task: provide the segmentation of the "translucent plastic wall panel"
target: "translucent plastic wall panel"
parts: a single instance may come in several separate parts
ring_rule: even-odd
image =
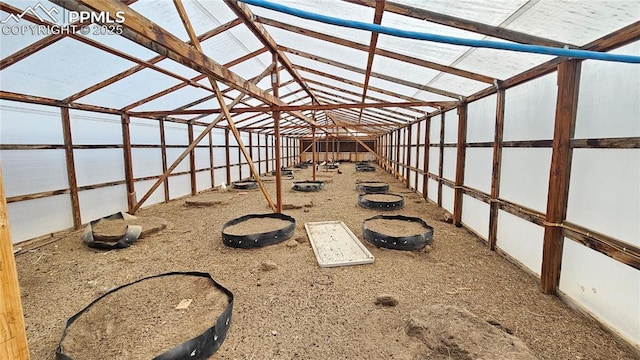
[[[451,188],[445,185],[443,185],[442,190],[442,207],[452,213],[453,213],[454,201],[454,190]]]
[[[240,160],[239,147],[230,147],[229,150],[229,160],[231,165],[239,164]]]
[[[239,171],[240,167],[236,165],[230,167],[231,180],[232,182],[240,180],[240,176]]]
[[[219,186],[223,183],[226,183],[226,169],[222,168],[223,169],[218,169],[214,170],[214,172],[215,186]]]
[[[438,184],[435,180],[429,179],[427,184],[428,188],[428,197],[431,201],[436,202],[437,202],[438,196]]]
[[[77,185],[82,186],[91,185],[124,180],[124,157],[122,149],[77,149],[73,151],[75,164]]]
[[[122,126],[120,116],[75,110],[70,110],[70,114],[72,141],[74,145],[89,145],[112,144],[123,144],[122,133]]]
[[[551,155],[551,149],[539,148],[504,148],[502,155],[502,162],[500,186],[500,197],[510,201],[542,212],[546,212],[546,208]]]
[[[429,161],[428,168],[429,166],[428,172],[437,175],[439,171],[439,159],[440,155],[439,152],[439,148],[433,147],[431,147],[429,153]]]
[[[60,108],[59,108],[0,100],[0,143],[5,144],[62,144],[63,140]]]
[[[11,233],[11,241],[15,243],[58,231],[70,228],[74,226],[71,202],[69,194],[63,194],[54,196],[12,203],[7,204],[7,210]]]
[[[419,169],[424,170],[424,149],[425,149],[423,145],[422,145],[418,147],[417,156],[412,157],[416,160],[413,160],[414,164],[415,167]]]
[[[166,145],[189,145],[188,136],[188,129],[187,125],[175,123],[166,122],[164,127],[165,131],[165,141]]]
[[[161,184],[142,205],[143,208],[155,204],[164,202],[164,186]],[[136,194],[138,200],[142,198],[155,182],[157,180],[149,180],[143,181],[135,182],[134,186]]]
[[[529,222],[504,211],[500,210],[498,216],[497,241],[497,246],[504,251],[517,260],[533,272],[539,276],[541,271],[542,257],[542,252],[544,233],[544,228]]]
[[[484,142],[493,142],[494,138],[496,115],[497,99],[497,95],[492,95],[468,104],[467,125],[467,143]]]
[[[445,118],[445,131],[444,138],[445,144],[457,143],[458,123],[458,117],[457,110],[451,110],[444,113]]]
[[[584,61],[582,65],[577,117],[575,129],[575,138],[595,138],[640,136],[640,107],[637,102],[640,92],[640,67],[634,64],[614,63],[599,61]],[[640,41],[616,50],[611,53],[635,55],[640,54]]]
[[[563,247],[562,270],[560,274],[559,289],[597,318],[612,327],[632,343],[640,344],[640,271],[617,261],[578,243],[565,238]]]
[[[123,183],[122,185],[111,186],[88,190],[79,192],[78,195],[80,207],[81,219],[82,223],[86,223],[118,212],[127,210],[127,198],[126,187]]]
[[[436,116],[431,118],[430,135],[430,143],[435,144],[440,142],[441,119],[441,116]]]
[[[422,175],[420,174],[419,173],[417,183],[416,190],[419,194],[423,194],[424,188],[424,180]]]
[[[131,118],[130,121],[130,135],[132,144],[160,145],[160,137],[159,122],[156,120],[154,120]]]
[[[229,134],[229,146],[237,146],[238,144],[235,137],[231,131]]]
[[[462,222],[471,228],[484,239],[488,240],[489,224],[489,220],[490,208],[488,204],[466,195],[463,195],[462,214]]]
[[[454,181],[456,176],[457,151],[457,148],[447,147],[449,148],[444,148],[444,156],[443,173],[443,177],[450,180]]]
[[[201,191],[212,188],[211,179],[211,175],[210,171],[201,171],[196,173],[196,189],[197,191]]]
[[[260,154],[260,156],[259,154],[261,160],[266,160],[267,149],[263,147],[261,142],[261,146],[259,150]]]
[[[491,192],[491,185],[493,162],[493,148],[468,148],[466,149],[464,185],[484,192],[488,194]]]
[[[2,150],[0,153],[0,164],[2,167],[5,193],[7,197],[15,196],[68,188],[68,179],[67,175],[65,154],[64,150]]]
[[[640,197],[640,149],[574,149],[570,181],[569,198],[567,213],[567,220],[574,222],[585,227],[608,235],[636,246],[640,246],[640,211],[639,203]]]
[[[224,145],[225,143],[225,132],[223,129],[215,128],[213,130],[212,128],[213,136],[213,144],[216,145]]]
[[[46,47],[3,70],[0,74],[3,90],[25,94],[57,99],[62,99],[91,86],[109,77],[129,68],[136,64],[66,37],[51,45]],[[96,66],[99,62],[100,66]]]
[[[187,195],[191,194],[191,188],[190,177],[187,173],[186,175],[172,176],[168,178],[169,184],[169,193],[170,199],[173,199]]]
[[[167,167],[170,167],[179,156],[183,153],[186,148],[179,147],[179,148],[166,148]],[[188,171],[190,170],[189,161],[189,156],[187,155],[172,172],[173,173]]]
[[[408,176],[410,187],[414,189],[416,188],[415,172],[412,170],[410,170]]]
[[[160,175],[163,173],[162,166],[162,154],[161,149],[147,148],[133,148],[131,151],[132,157],[133,177],[138,178]]]
[[[242,165],[241,168],[242,178],[246,178],[251,177],[250,167],[247,165]]]
[[[555,72],[506,90],[505,99],[504,141],[517,140],[535,140],[552,139],[554,130],[555,108],[557,94],[556,77],[557,77]]]
[[[195,151],[195,164],[196,170],[204,169],[206,168],[210,168],[210,156],[209,149],[207,148],[196,148]]]

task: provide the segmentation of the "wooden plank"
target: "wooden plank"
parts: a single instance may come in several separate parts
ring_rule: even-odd
[[[412,6],[391,2],[387,2],[383,10],[413,18],[427,21],[468,31],[506,40],[519,43],[555,47],[564,47],[568,44],[536,36],[507,29],[503,27],[492,26],[482,23],[456,17],[435,12],[422,8],[417,8]],[[376,7],[376,0],[343,0],[345,1],[370,7]]]
[[[440,114],[441,117],[439,147],[439,157],[438,180],[438,193],[437,202],[438,206],[442,207],[442,194],[443,176],[444,154],[444,148],[445,126],[445,112]]]
[[[70,192],[70,196],[74,225],[74,229],[79,229],[82,223],[81,218],[78,194],[78,190],[75,167],[70,117],[68,108],[61,108],[61,113],[63,136],[64,141],[67,176]]]
[[[499,207],[497,201],[499,195],[501,171],[502,148],[504,127],[505,93],[505,89],[499,89],[497,93],[496,108],[496,116],[495,120],[493,149],[492,168],[490,213],[489,222],[488,245],[492,251],[496,251],[498,213]]]
[[[422,122],[417,122],[416,129],[416,140],[417,142],[415,147],[415,151],[416,167],[417,167],[421,166],[418,164],[419,160],[419,149],[421,144],[420,143],[420,134],[421,126]],[[418,185],[418,176],[419,172],[415,170],[415,175],[414,180],[416,188],[415,190],[417,191]]]
[[[559,284],[563,245],[562,230],[555,225],[565,220],[568,200],[569,182],[572,152],[570,141],[574,134],[577,109],[578,94],[581,62],[574,60],[562,62],[558,67],[558,87],[553,145],[549,183],[541,275],[541,286],[545,294],[555,294]]]
[[[209,147],[208,145],[209,154],[210,174],[211,188],[215,187],[214,160],[213,136],[212,131],[208,131],[208,137]]]
[[[27,360],[30,359],[25,328],[24,317],[21,301],[20,290],[11,237],[10,227],[4,188],[4,184],[2,174],[2,170],[0,167],[0,358],[5,359]]]
[[[133,170],[131,146],[130,125],[130,117],[126,114],[121,115],[122,132],[123,146],[124,166],[126,186],[127,196],[128,212],[132,209],[136,202],[135,195],[135,187],[133,177]]]
[[[197,193],[196,175],[195,152],[195,146],[189,153],[189,167],[190,179],[191,195],[196,195]],[[193,124],[189,123],[187,128],[188,130],[188,141],[190,144],[194,142],[194,131]]]
[[[405,177],[409,180],[410,173],[411,155],[411,151],[412,147],[411,144],[412,132],[412,128],[411,126],[407,126],[405,127],[406,131],[405,152],[406,152],[405,157],[405,165],[406,163],[405,172]],[[407,181],[406,187],[409,188],[410,186],[410,181]]]
[[[368,52],[367,63],[365,71],[365,77],[363,85],[363,90],[361,98],[361,102],[364,103],[366,99],[366,96],[368,88],[375,52],[377,46],[378,34],[377,32],[371,32],[369,47]],[[382,18],[384,12],[385,0],[375,0],[375,7],[373,23],[377,25],[380,25]],[[358,123],[360,123],[362,116],[363,109],[361,107],[358,119]],[[356,158],[357,161],[357,155]]]
[[[324,221],[322,222],[309,222],[305,223],[305,228],[318,263],[322,267],[332,267],[352,265],[370,264],[374,262],[375,258],[346,225],[341,221]]]
[[[431,121],[433,120],[429,117],[424,120],[425,122],[425,138],[424,142],[425,146],[424,157],[424,163],[423,186],[423,190],[422,194],[424,199],[428,199],[428,177],[429,169],[430,143]]]
[[[566,237],[601,253],[636,269],[640,270],[640,248],[631,244],[623,242],[608,236],[572,223],[564,221],[561,227],[562,236]]]
[[[465,170],[466,150],[467,124],[467,104],[458,107],[458,122],[457,145],[457,156],[455,180],[454,199],[453,222],[458,227],[462,227],[462,216],[463,196],[464,174]]]
[[[474,73],[444,65],[408,56],[377,48],[375,54],[387,57],[393,59],[432,69],[478,81],[484,82],[492,85],[495,79],[491,77]],[[321,33],[297,26],[290,25],[285,23],[264,17],[256,16],[256,20],[260,23],[303,35],[330,42],[336,44],[363,51],[368,51],[368,46],[363,44],[325,34]]]
[[[275,149],[276,191],[276,207],[275,212],[279,213],[283,213],[282,186],[282,176],[281,167],[282,169],[280,150],[280,142],[281,138],[280,131],[280,111],[274,111],[272,112],[275,141]],[[274,68],[271,74],[272,88],[274,96],[278,97],[279,91],[279,73],[276,66]],[[272,61],[274,65],[278,64],[278,55],[274,53]]]
[[[625,137],[623,138],[600,138],[578,139],[571,139],[570,144],[571,148],[598,148],[621,149],[636,149],[640,148],[640,137]]]
[[[230,133],[229,129],[225,129],[225,158],[226,166],[225,164],[226,170],[226,184],[231,187],[231,174],[230,153],[230,139],[229,135]]]

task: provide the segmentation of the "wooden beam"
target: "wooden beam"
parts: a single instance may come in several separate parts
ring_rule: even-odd
[[[230,153],[230,135],[229,137],[230,132],[228,128],[226,128],[225,131],[225,158],[226,184],[231,187],[231,174]]]
[[[0,358],[5,359],[27,360],[30,358],[28,348],[19,284],[12,243],[7,205],[2,174],[2,170],[0,167],[0,331]]]
[[[458,76],[490,84],[493,84],[495,79],[491,77],[474,73],[444,65],[405,55],[377,48],[375,54],[420,66],[425,67]],[[368,46],[348,40],[317,32],[304,28],[283,23],[279,21],[257,16],[256,19],[260,23],[303,35],[330,42],[336,44],[363,51],[368,51]]]
[[[275,212],[279,213],[283,213],[282,186],[282,178],[280,148],[280,111],[277,110],[272,112],[275,141],[275,150],[276,194],[276,207]],[[273,93],[277,98],[279,91],[279,73],[276,65],[274,68],[271,78]],[[278,59],[277,53],[273,53],[273,64],[277,65]]]
[[[464,174],[465,170],[466,150],[467,126],[467,104],[458,107],[458,120],[457,143],[457,156],[454,195],[453,223],[458,227],[462,227],[462,216],[463,196]]]
[[[488,245],[491,251],[496,251],[498,217],[499,203],[498,203],[500,184],[502,157],[502,149],[504,126],[505,98],[505,89],[499,89],[497,95],[495,124],[493,148],[492,173],[491,183],[489,229],[488,238]]]
[[[472,32],[519,43],[555,47],[563,47],[567,44],[549,39],[523,33],[499,27],[489,25],[439,13],[420,8],[409,6],[388,1],[383,10],[413,18],[427,21]],[[370,7],[376,7],[376,0],[344,0],[344,1]]]
[[[558,66],[558,86],[555,123],[547,205],[544,238],[541,277],[541,284],[544,294],[555,294],[559,284],[563,245],[562,228],[557,225],[562,223],[566,217],[571,167],[572,150],[570,146],[570,140],[574,134],[579,90],[581,61],[570,60],[562,63]]]
[[[411,157],[411,151],[412,147],[411,144],[412,132],[412,128],[411,126],[407,126],[405,127],[407,136],[406,138],[405,145],[405,165],[406,163],[405,172],[405,176],[407,180],[406,188],[410,187],[409,175],[410,177]]]
[[[235,89],[252,96],[266,103],[276,105],[286,105],[275,97],[221,65],[193,47],[183,42],[175,36],[128,7],[114,0],[53,0],[52,2],[69,10],[78,11],[94,11],[107,13],[114,19],[116,13],[120,11],[126,14],[124,23],[122,25],[122,36],[171,59],[222,82]],[[292,112],[293,115],[305,121],[310,122],[310,120],[300,113]]]
[[[444,153],[444,148],[445,126],[445,113],[441,113],[440,126],[439,151],[439,156],[438,179],[438,191],[437,202],[438,206],[442,207],[442,197],[443,175]]]
[[[162,168],[163,174],[167,173],[168,166],[167,163],[167,153],[166,138],[165,125],[164,127],[165,120],[161,118],[159,122],[160,140],[161,146]],[[163,188],[164,202],[167,203],[170,199],[169,193],[169,189],[168,176],[170,175],[170,171],[169,174],[162,180]],[[134,214],[137,209],[134,207],[139,206],[145,201],[141,200],[136,203],[132,209],[130,209],[130,213]],[[150,190],[143,196],[150,196],[155,189],[154,190]]]
[[[430,141],[431,121],[431,117],[425,119],[425,142],[424,161],[423,184],[423,198],[428,201],[428,179],[430,159],[429,160],[430,152]]]
[[[128,212],[132,209],[136,202],[135,195],[135,188],[133,174],[132,154],[131,147],[130,124],[130,117],[126,114],[121,115],[122,133],[123,145],[124,167],[127,196]]]
[[[362,96],[361,98],[361,102],[364,103],[366,99],[366,95],[368,88],[375,52],[377,46],[378,34],[377,32],[372,32],[369,45],[367,62]],[[380,25],[384,11],[385,4],[385,0],[375,0],[375,9],[373,23],[377,25]],[[360,113],[358,117],[358,122],[359,124],[362,116],[362,107]],[[357,145],[356,148],[357,151]]]
[[[81,217],[76,176],[74,156],[69,109],[67,108],[61,108],[61,113],[63,136],[64,141],[67,176],[70,192],[70,199],[72,207],[73,220],[75,229],[78,229],[82,226]]]
[[[191,195],[196,195],[197,193],[196,173],[195,154],[195,147],[189,154],[189,169],[190,179]],[[189,123],[187,127],[188,131],[188,142],[191,144],[194,140],[194,131],[193,124]]]
[[[215,187],[215,176],[214,163],[215,165],[213,142],[213,136],[212,131],[208,131],[208,143],[209,156],[210,174],[211,188]]]

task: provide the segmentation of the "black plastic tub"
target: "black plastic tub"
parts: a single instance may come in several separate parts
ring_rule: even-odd
[[[233,308],[234,296],[232,292],[218,283],[209,273],[197,272],[171,272],[147,277],[121,286],[109,291],[103,295],[95,299],[83,309],[68,319],[65,325],[61,339],[56,350],[56,360],[73,360],[73,358],[65,354],[62,345],[66,335],[68,327],[93,306],[100,302],[104,298],[117,291],[149,279],[175,275],[185,275],[209,278],[211,281],[211,285],[225,294],[228,300],[228,305],[219,315],[215,323],[210,325],[203,333],[172,348],[154,358],[154,360],[169,360],[188,359],[203,360],[207,359],[217,351],[225,340],[230,325]],[[145,304],[133,304],[131,306],[142,306]]]
[[[89,247],[99,249],[109,250],[127,248],[137,241],[140,236],[142,231],[142,227],[138,225],[128,225],[125,233],[121,238],[114,242],[104,239],[96,237],[93,231],[93,227],[100,221],[105,220],[115,220],[119,219],[136,218],[126,213],[119,212],[90,222],[81,236],[83,243]]]
[[[404,205],[404,196],[397,194],[387,193],[385,194],[362,194],[358,196],[358,204],[363,207],[373,209],[387,211],[401,209]]]
[[[434,229],[423,220],[416,217],[409,217],[401,215],[378,215],[371,218],[364,220],[362,224],[363,236],[369,242],[378,247],[400,250],[419,250],[432,243]],[[367,226],[367,223],[373,220],[378,220],[397,221],[401,227],[408,222],[421,225],[423,230],[414,234],[391,234],[382,230],[374,231]]]
[[[322,181],[294,181],[293,184],[292,189],[297,191],[308,192],[318,191],[324,188],[324,182]]]
[[[376,168],[368,164],[364,164],[366,165],[356,165],[356,171],[359,172],[374,172]]]
[[[281,169],[281,176],[293,176],[293,170],[289,169]],[[270,173],[273,175],[276,175],[276,170],[274,170]]]
[[[234,189],[244,190],[248,190],[257,189],[258,187],[257,182],[254,180],[241,180],[232,183]]]
[[[270,213],[266,214],[249,214],[229,221],[222,225],[222,237],[223,243],[227,246],[238,248],[249,248],[262,247],[279,243],[292,237],[295,231],[296,222],[294,218],[281,213]],[[262,232],[242,234],[235,234],[225,231],[230,227],[250,220],[252,219],[275,219],[284,220],[287,224],[276,230],[266,232]]]
[[[383,194],[388,192],[389,188],[389,184],[384,182],[372,181],[364,181],[356,183],[356,189],[365,193]]]

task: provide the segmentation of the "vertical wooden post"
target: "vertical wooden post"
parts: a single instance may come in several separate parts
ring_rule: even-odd
[[[276,213],[283,213],[282,186],[281,160],[280,118],[281,114],[279,110],[276,110],[271,113],[274,121],[275,151],[276,182]],[[278,60],[278,53],[274,51],[272,60],[273,64],[273,70],[271,76],[271,83],[274,98],[279,98],[279,89],[280,85],[279,81]]]
[[[215,164],[214,159],[213,137],[212,131],[211,129],[208,134],[209,150],[210,175],[211,183],[211,188],[215,187],[214,165]]]
[[[128,211],[132,210],[136,203],[136,198],[134,181],[133,176],[132,154],[130,130],[130,119],[128,114],[122,114],[121,119],[122,128],[123,148],[125,178],[127,195]]]
[[[194,147],[189,153],[190,178],[191,194],[194,195],[197,193],[196,176],[195,152],[195,148]],[[190,145],[194,140],[193,123],[189,121],[188,126],[188,141]]]
[[[159,122],[160,138],[161,146],[162,166],[162,170],[163,174],[167,171],[167,158],[165,129],[164,122],[164,118],[160,118]],[[169,200],[169,190],[168,177],[163,181],[164,195],[164,201],[166,204]]]
[[[329,162],[328,151],[328,134],[325,133],[325,161],[328,165]],[[326,165],[325,170],[328,171],[328,166],[327,167]]]
[[[419,163],[418,165],[419,159],[420,139],[421,121],[417,122],[416,130],[417,134],[416,135],[415,160],[416,158],[416,169],[417,169],[419,169]],[[417,170],[415,172],[414,181],[416,186],[415,191],[417,192],[418,185],[419,171]]]
[[[332,139],[332,149],[333,157],[334,161],[338,161],[337,157],[336,148],[336,139],[334,136]]]
[[[249,135],[248,148],[249,154],[251,154],[252,159],[254,157],[253,148],[253,138],[252,133],[248,133]],[[258,168],[258,174],[260,174],[259,167]]]
[[[28,346],[25,329],[24,318],[20,294],[17,271],[13,252],[7,206],[1,167],[0,170],[0,358],[3,359],[29,360],[29,355]],[[63,110],[69,110],[63,107]]]
[[[400,130],[401,129],[396,130],[396,141],[395,146],[396,150],[395,163],[395,168],[396,172],[400,175],[401,180],[402,180],[402,176],[400,173],[400,141],[401,137]]]
[[[577,60],[569,60],[558,64],[558,86],[552,156],[550,170],[544,239],[541,275],[541,284],[544,294],[555,294],[559,285],[563,246],[562,228],[557,225],[562,223],[566,217],[572,154],[572,149],[570,145],[570,140],[574,135],[579,88],[581,63]]]
[[[430,160],[429,162],[430,152],[430,138],[431,122],[431,118],[429,117],[425,119],[425,141],[424,164],[423,187],[423,198],[428,201],[428,188],[429,172],[429,168]]]
[[[493,149],[493,162],[492,171],[490,213],[489,223],[488,246],[493,252],[496,248],[497,236],[498,212],[499,208],[497,200],[499,197],[501,170],[502,146],[503,138],[505,101],[505,90],[500,88],[497,92],[496,114],[495,127]]]
[[[444,149],[445,127],[445,114],[444,111],[441,115],[441,126],[440,130],[439,151],[439,163],[438,178],[439,176],[438,183],[438,191],[437,202],[438,206],[442,207],[442,199],[443,175],[444,153]]]
[[[261,174],[262,174],[262,167],[261,162],[262,164],[261,153],[261,148],[260,135],[261,134],[257,133],[257,147],[258,151],[257,155],[258,163],[258,173]]]
[[[229,135],[230,131],[227,127],[225,130],[225,149],[226,171],[226,184],[230,186],[231,182],[230,155],[230,144]]]
[[[456,173],[455,178],[454,201],[453,222],[458,227],[462,226],[461,217],[462,219],[463,193],[462,187],[464,183],[465,162],[466,156],[467,118],[467,104],[458,106],[458,121],[457,152]]]
[[[264,144],[265,150],[265,158],[266,168],[265,172],[269,173],[269,164],[270,160],[269,153],[269,139],[267,134],[265,134],[265,146]]]
[[[82,225],[79,202],[77,181],[76,176],[71,127],[69,108],[62,107],[61,112],[62,124],[66,163],[67,169],[67,173],[72,209],[74,228],[79,229]]]
[[[312,176],[312,180],[316,182],[316,165],[317,161],[316,154],[316,136],[315,138],[316,127],[312,125]],[[315,120],[315,111],[313,115],[314,117],[314,122]]]
[[[406,136],[405,145],[405,160],[406,164],[405,169],[406,187],[410,189],[410,182],[409,177],[410,179],[411,155],[412,146],[411,142],[412,132],[412,127],[413,126],[409,125],[405,128],[408,130],[404,133],[408,136]]]

